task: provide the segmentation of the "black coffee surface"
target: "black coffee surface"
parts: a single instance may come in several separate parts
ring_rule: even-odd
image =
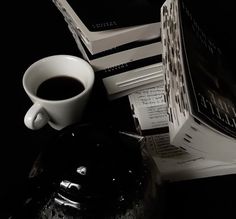
[[[78,80],[72,77],[64,76],[57,76],[52,78],[51,78],[42,82],[38,88],[37,93],[36,95],[41,98],[49,100],[61,100],[70,98],[77,95],[83,91],[85,89],[83,84]]]

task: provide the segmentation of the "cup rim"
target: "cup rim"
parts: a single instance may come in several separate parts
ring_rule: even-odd
[[[22,81],[23,87],[26,93],[31,97],[35,99],[38,99],[43,102],[52,102],[56,103],[67,102],[77,98],[87,93],[92,89],[95,79],[94,69],[92,67],[86,60],[78,56],[63,54],[58,54],[56,55],[52,55],[41,58],[31,64],[25,71],[23,75]],[[89,81],[89,85],[81,92],[76,95],[69,98],[58,100],[51,100],[38,97],[37,95],[30,91],[26,85],[26,79],[31,69],[32,68],[42,62],[52,59],[59,58],[59,57],[68,58],[72,59],[77,60],[83,63],[89,69],[88,73],[89,72],[91,77]]]

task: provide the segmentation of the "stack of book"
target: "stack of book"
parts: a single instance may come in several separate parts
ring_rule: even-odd
[[[174,181],[230,174],[236,174],[236,81],[232,51],[235,51],[235,45],[231,31],[232,21],[229,17],[234,15],[233,8],[227,4],[217,3],[212,8],[212,3],[208,3],[202,0],[195,2],[188,0],[166,0],[161,9],[161,36],[163,48],[163,83],[155,87],[134,92],[129,95],[130,104],[137,129],[140,134],[145,136],[147,147],[152,155],[160,171],[163,180]],[[227,27],[222,29],[219,25]],[[211,10],[211,16],[208,15]]]
[[[52,0],[62,14],[69,28],[84,59],[89,62],[96,72],[96,76],[100,77],[103,81],[109,98],[114,99],[125,95],[141,87],[147,87],[154,83],[162,78],[162,47],[160,27],[161,27],[159,12],[164,0],[152,1],[146,0],[142,1],[134,0],[128,2],[123,0],[119,1],[111,2],[107,0],[103,0],[98,2],[92,2],[85,0]],[[92,6],[95,10],[90,10]]]

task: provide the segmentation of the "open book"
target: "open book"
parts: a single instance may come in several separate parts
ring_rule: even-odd
[[[140,1],[136,0],[124,1],[124,0],[112,2],[105,0],[97,2],[90,2],[86,0],[53,0],[54,3],[63,15],[67,23],[74,27],[76,32],[92,55],[130,42],[135,41],[146,40],[160,37],[160,18],[159,11],[161,6],[164,1],[162,0],[154,1],[146,0]]]
[[[196,2],[188,0],[167,0],[161,8],[161,21],[163,52],[163,69],[165,77],[165,85],[169,119],[170,139],[171,144],[176,146],[185,148],[189,153],[224,161],[236,161],[236,82],[235,69],[230,51],[236,46],[232,39],[231,27],[233,20],[228,16],[233,15],[233,8],[224,3],[215,3],[213,8],[212,3],[208,3],[202,0]]]

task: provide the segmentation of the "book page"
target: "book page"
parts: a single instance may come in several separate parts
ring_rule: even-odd
[[[156,128],[167,127],[168,125],[167,111],[166,104],[164,96],[164,86],[163,81],[160,81],[157,85],[157,86],[151,88],[138,91],[133,93],[129,95],[129,100],[130,102],[133,106],[134,113],[140,125],[141,130],[155,129]]]

